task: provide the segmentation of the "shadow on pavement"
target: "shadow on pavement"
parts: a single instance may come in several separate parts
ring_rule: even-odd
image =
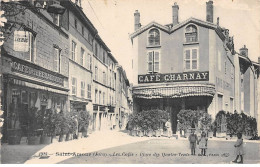
[[[5,144],[1,145],[1,163],[4,164],[22,164],[24,163],[32,156],[37,152],[43,148],[47,146],[48,145],[12,145]]]

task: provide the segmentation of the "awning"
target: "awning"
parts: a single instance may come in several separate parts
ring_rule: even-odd
[[[41,90],[46,91],[47,91],[60,94],[68,95],[68,91],[61,90],[52,88],[49,87],[36,84],[25,81],[24,81],[17,79],[12,79],[12,83],[16,85],[18,85],[32,88]]]
[[[196,84],[194,85],[174,85],[161,87],[137,87],[133,88],[133,96],[136,98],[144,98],[148,99],[157,98],[176,98],[194,96],[208,96],[213,97],[215,93],[215,86],[210,84]]]

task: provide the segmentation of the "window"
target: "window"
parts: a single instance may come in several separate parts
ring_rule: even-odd
[[[60,15],[58,14],[53,14],[53,23],[58,26],[60,26]]]
[[[84,38],[84,26],[82,24],[82,35]]]
[[[197,42],[198,41],[197,34],[197,27],[194,25],[190,25],[186,27],[185,31],[185,35],[186,41],[187,43],[192,42]]]
[[[106,85],[106,74],[107,73],[103,72],[103,84]]]
[[[85,51],[82,47],[81,49],[81,53],[80,60],[80,65],[84,66],[83,65],[84,59]]]
[[[77,20],[75,18],[74,22],[74,26],[76,30],[77,28]]]
[[[77,93],[77,79],[74,77],[72,77],[72,95],[76,95]]]
[[[91,98],[91,84],[88,84],[87,92],[87,96],[90,100]]]
[[[99,102],[98,101],[98,90],[96,88],[95,93],[95,103]]]
[[[223,109],[223,95],[218,94],[218,111],[224,110]]]
[[[103,103],[105,106],[105,92],[103,92]]]
[[[149,46],[153,46],[160,45],[160,34],[158,29],[151,29],[148,34],[148,40]]]
[[[54,61],[53,64],[54,62],[53,67],[55,72],[60,72],[60,50],[59,49],[54,47],[53,55],[54,59]]]
[[[160,56],[159,58],[160,54],[159,51],[152,51],[148,52],[148,63],[147,61],[148,65],[148,72],[152,73],[157,72],[159,72],[160,68],[159,69],[160,61]]]
[[[95,43],[94,54],[96,56],[98,56],[98,48],[97,43]]]
[[[76,51],[77,45],[73,40],[72,42],[72,47],[71,54],[71,58],[74,62],[75,61],[76,55]]]
[[[185,65],[184,65],[185,70],[197,70],[198,68],[198,50],[197,48],[193,48],[191,49],[186,49],[184,53],[184,59]]]
[[[230,112],[233,113],[234,111],[233,107],[234,103],[233,102],[233,98],[230,98]]]
[[[104,50],[103,55],[103,63],[105,63],[106,59],[106,55]]]
[[[222,56],[220,51],[218,51],[218,70],[221,71],[221,56]]]
[[[98,78],[98,67],[95,67],[95,79],[97,82]]]
[[[85,82],[81,81],[81,97],[85,97]]]
[[[99,104],[101,104],[101,103],[102,99],[101,101],[102,96],[101,95],[101,91],[99,91]]]
[[[92,70],[92,57],[93,56],[89,55],[89,70],[93,71]]]

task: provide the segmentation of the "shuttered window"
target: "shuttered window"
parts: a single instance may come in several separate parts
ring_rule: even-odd
[[[149,51],[147,55],[148,56],[147,59],[147,69],[148,73],[150,73],[159,72],[160,70],[160,52],[158,51]]]

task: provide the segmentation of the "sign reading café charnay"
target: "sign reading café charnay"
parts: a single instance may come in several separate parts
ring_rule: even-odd
[[[209,79],[209,72],[207,71],[205,72],[194,72],[176,73],[158,74],[154,74],[138,75],[138,83],[154,83],[171,82],[177,82],[194,81],[208,81]]]

